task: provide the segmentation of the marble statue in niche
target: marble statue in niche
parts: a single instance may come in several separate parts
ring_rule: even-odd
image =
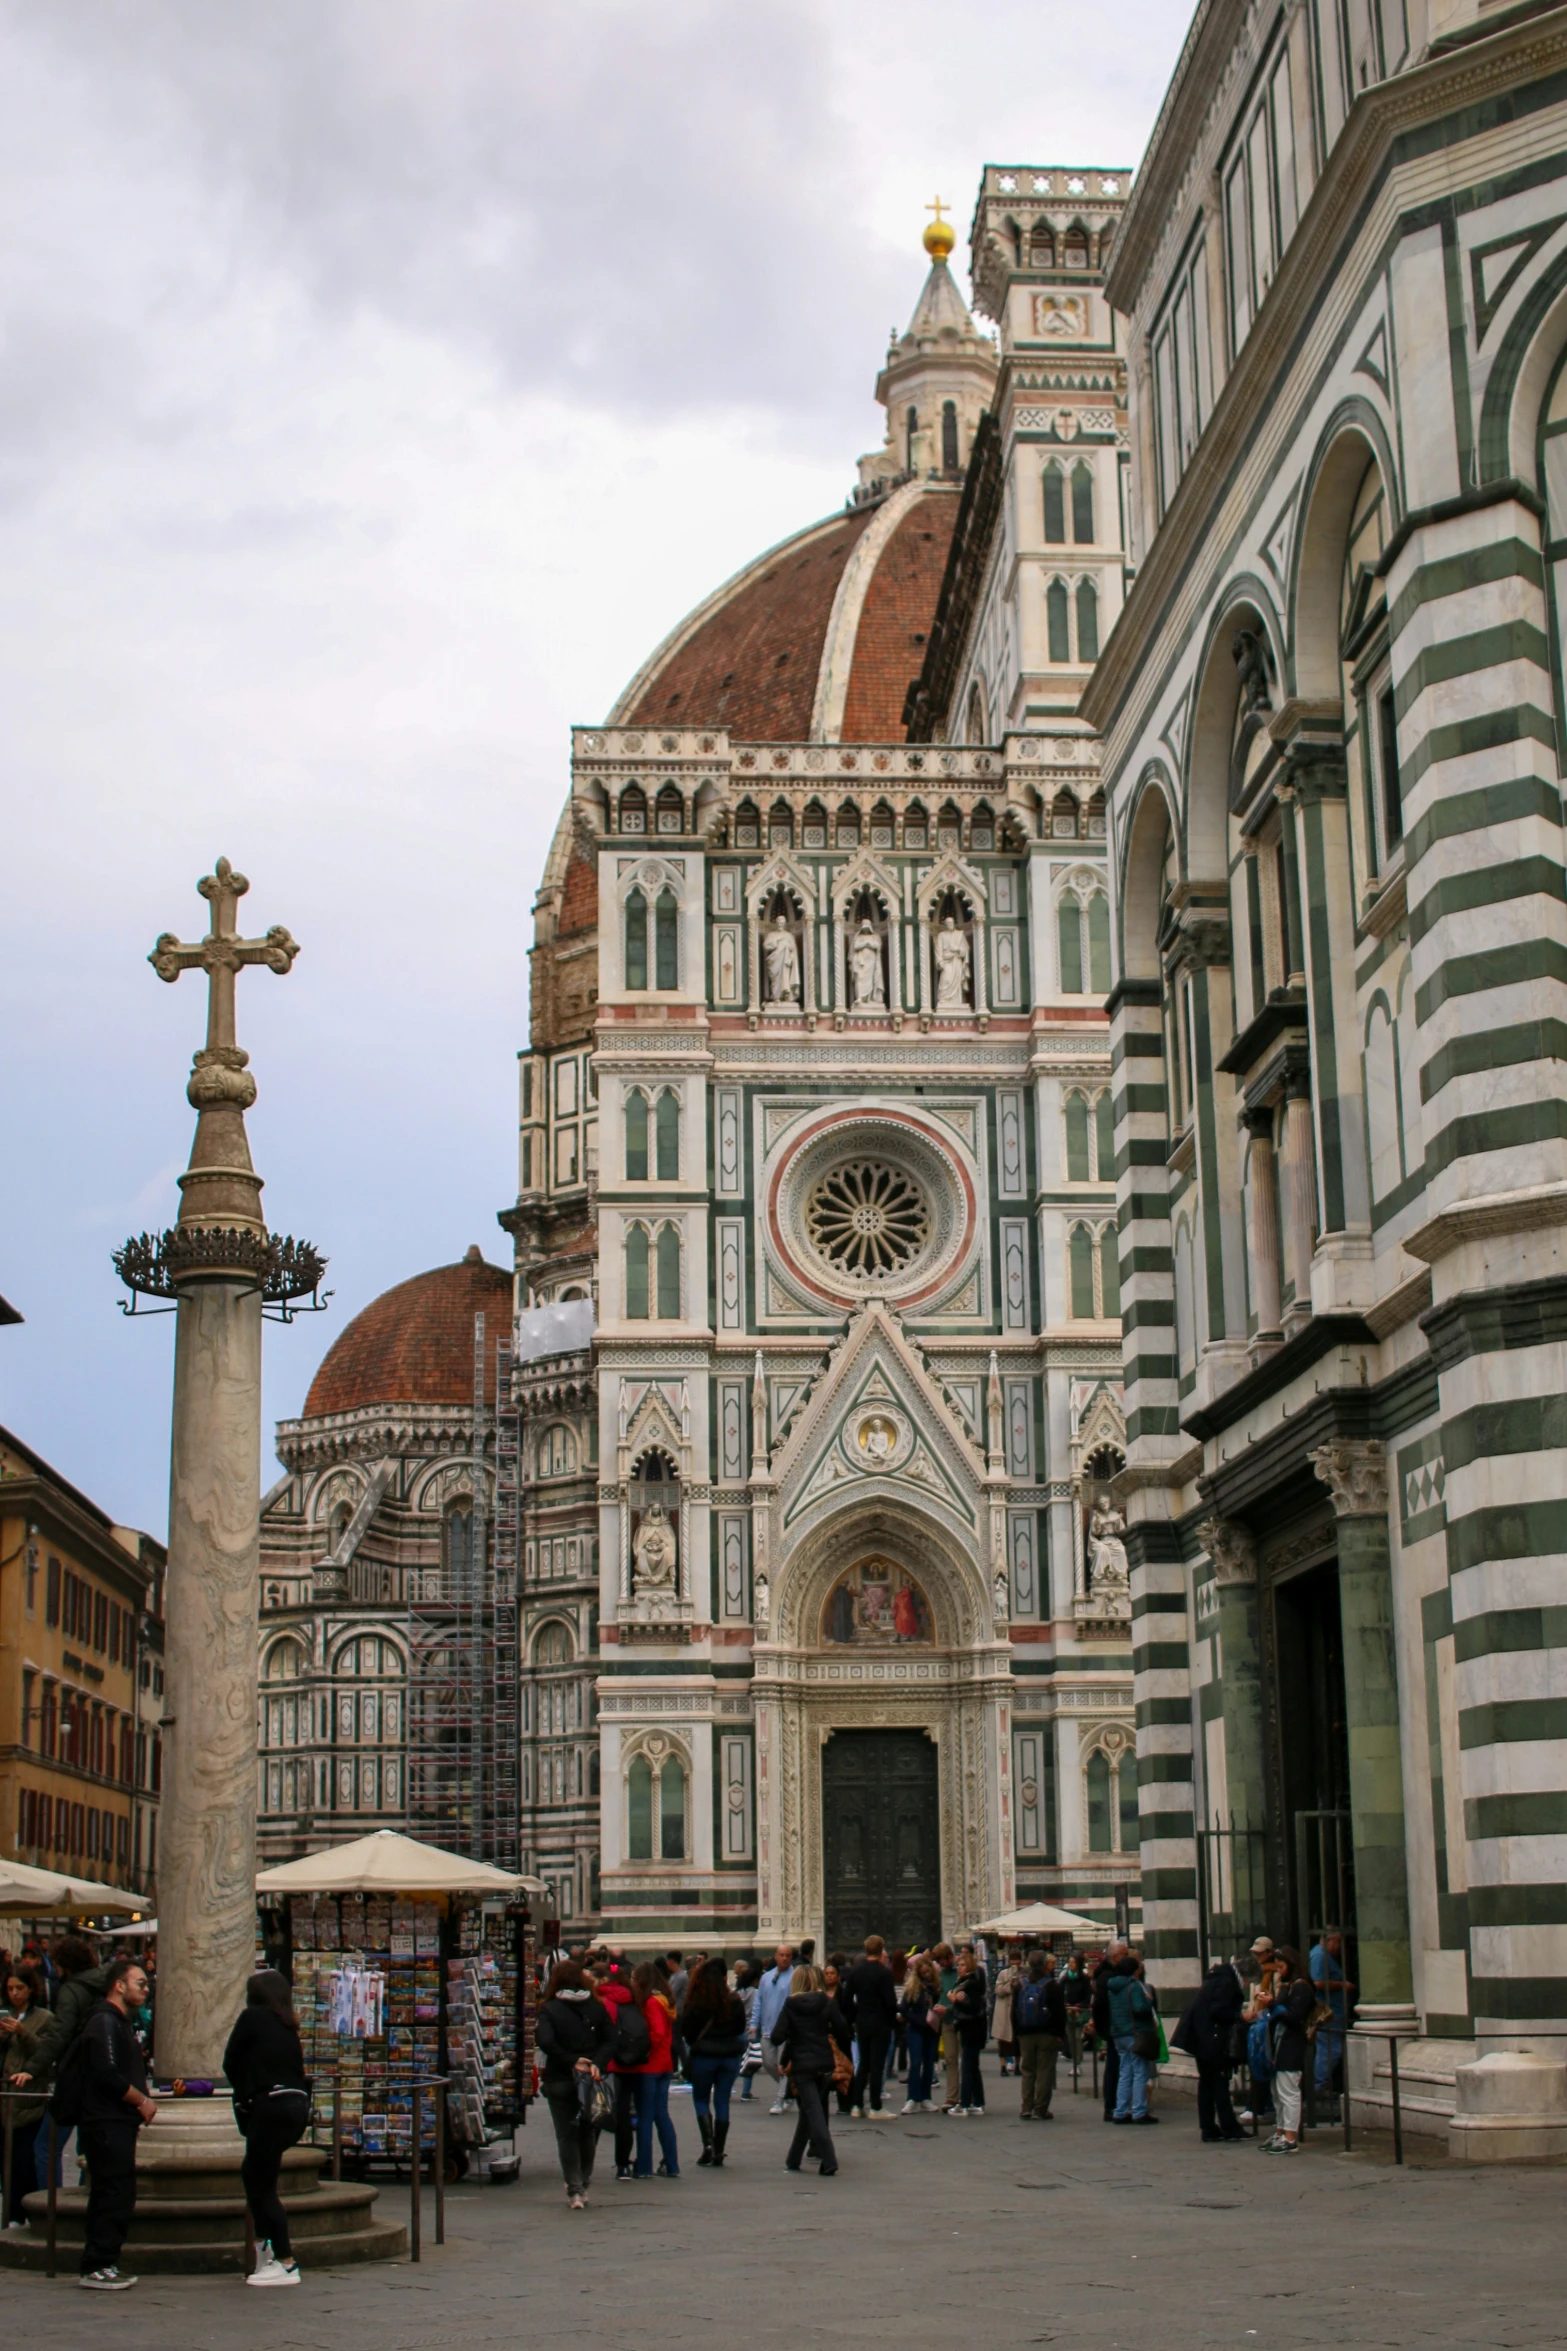
[[[766,971],[768,1001],[781,1004],[798,1004],[801,993],[800,965],[797,943],[784,913],[779,911],[772,927],[764,933],[763,948]]]
[[[670,1591],[674,1588],[677,1551],[675,1533],[661,1503],[655,1501],[649,1504],[641,1519],[633,1546],[633,1586],[636,1593]]]
[[[936,1009],[942,1011],[965,1009],[969,1001],[971,956],[968,938],[949,913],[935,935]]]
[[[886,1001],[881,942],[869,918],[863,917],[851,945],[850,956],[853,1006],[857,1008],[882,1007]]]
[[[1088,1529],[1090,1589],[1095,1593],[1124,1592],[1129,1588],[1129,1566],[1124,1541],[1125,1519],[1115,1507],[1108,1492],[1102,1490],[1097,1494]]]

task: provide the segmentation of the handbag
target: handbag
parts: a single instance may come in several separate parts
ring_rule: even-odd
[[[1156,2021],[1151,2024],[1143,2024],[1136,2027],[1131,2037],[1134,2055],[1147,2062],[1159,2062],[1162,2037]]]
[[[761,2070],[764,2063],[763,2049],[760,2039],[753,2037],[747,2043],[742,2059],[741,2072],[747,2075]]]
[[[583,2121],[597,2130],[607,2127],[614,2122],[614,2101],[608,2085],[602,2077],[587,2073],[577,2075],[577,2091],[580,2114]]]

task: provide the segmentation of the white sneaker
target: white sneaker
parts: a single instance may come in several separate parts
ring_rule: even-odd
[[[776,2116],[785,2114],[787,2110],[785,2103],[780,2100],[770,2107],[768,2111],[772,2115]]]
[[[966,2118],[967,2109],[960,2105],[956,2105],[946,2110],[950,2119]]]
[[[891,2118],[889,2111],[882,2108],[873,2108],[868,2110],[865,2118],[877,2122],[884,2122]]]
[[[849,2119],[861,2120],[865,2119],[865,2113],[863,2109],[857,2106],[849,2108]]]
[[[922,2103],[918,2101],[908,2100],[901,2110],[902,2115],[914,2114],[922,2111]]]
[[[302,2281],[297,2262],[291,2260],[285,2263],[273,2256],[269,2250],[266,2258],[247,2279],[247,2285],[258,2287],[298,2286]]]
[[[80,2287],[91,2290],[124,2290],[138,2284],[136,2276],[121,2273],[116,2267],[109,2266],[79,2275],[77,2282]]]

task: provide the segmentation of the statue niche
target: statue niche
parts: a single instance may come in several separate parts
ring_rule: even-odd
[[[628,1541],[629,1594],[621,1615],[660,1625],[684,1620],[691,1612],[681,1593],[680,1523],[681,1519],[680,1485],[675,1465],[657,1448],[639,1459],[628,1483],[629,1518]]]
[[[802,969],[801,918],[788,890],[781,887],[771,894],[765,907],[761,929],[762,985],[763,1001],[767,1006],[780,1009],[798,1009],[802,1002]]]

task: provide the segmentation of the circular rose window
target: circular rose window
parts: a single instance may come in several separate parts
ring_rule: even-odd
[[[917,1258],[929,1239],[930,1219],[923,1191],[906,1171],[878,1159],[854,1159],[834,1167],[813,1187],[806,1206],[805,1225],[814,1247],[829,1264],[861,1280],[898,1273]]]

